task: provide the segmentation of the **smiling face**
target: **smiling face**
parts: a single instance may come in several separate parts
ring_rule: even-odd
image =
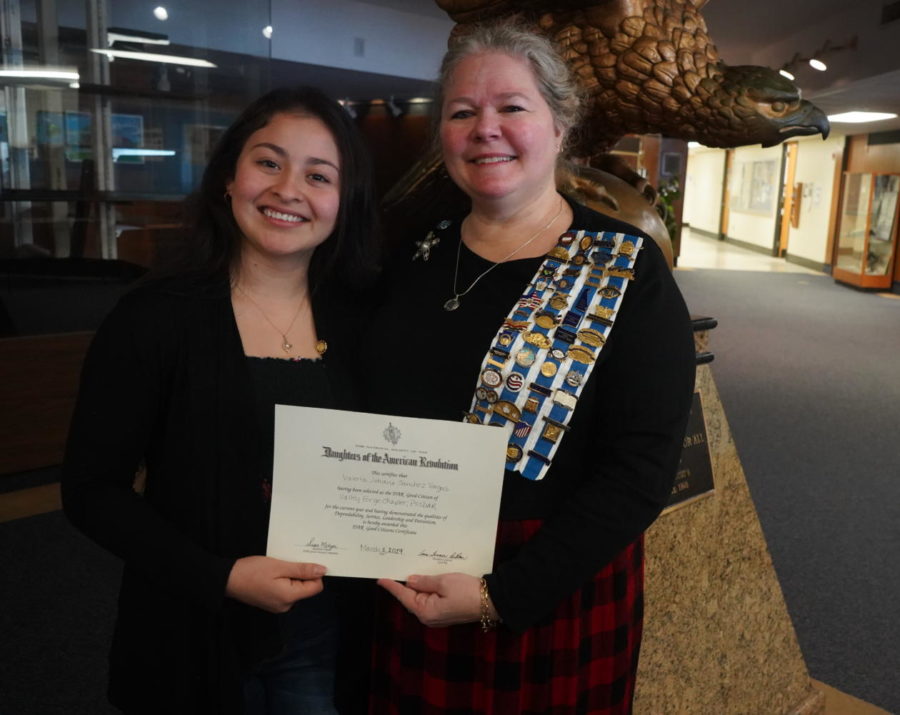
[[[316,117],[279,113],[248,138],[238,158],[233,179],[225,185],[231,198],[232,213],[243,236],[241,250],[243,258],[249,253],[257,253],[271,259],[298,259],[308,264],[314,249],[329,237],[334,229],[340,204],[340,162],[338,149],[331,133],[323,122]]]
[[[555,190],[555,165],[562,141],[562,135],[546,102],[540,92],[527,60],[499,53],[482,53],[468,56],[460,62],[445,86],[440,128],[444,160],[450,176],[474,201],[507,202],[515,208],[524,206]]]

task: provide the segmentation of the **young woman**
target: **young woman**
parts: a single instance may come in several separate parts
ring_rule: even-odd
[[[368,407],[377,412],[501,425],[509,439],[493,572],[482,575],[410,576],[406,584],[380,581],[397,600],[383,599],[375,645],[374,713],[492,713],[629,713],[641,634],[643,533],[667,502],[680,452],[693,386],[694,348],[687,310],[658,247],[639,230],[579,205],[556,192],[555,169],[579,110],[579,92],[567,68],[547,40],[510,25],[485,27],[457,39],[444,59],[440,80],[440,138],[447,173],[471,201],[466,215],[443,217],[427,240],[429,259],[410,261],[392,271],[385,302],[372,323],[372,335],[412,335],[416,348],[383,351],[374,340],[362,354],[370,380]]]
[[[62,484],[65,512],[77,527],[125,561],[110,667],[109,699],[126,713],[335,713],[333,692],[340,625],[334,590],[323,584],[324,567],[265,558],[271,479],[275,403],[353,409],[355,397],[343,362],[352,349],[353,290],[371,273],[374,218],[367,154],[351,121],[339,105],[315,89],[299,88],[272,91],[249,106],[222,137],[211,158],[194,204],[193,250],[183,271],[145,282],[124,297],[98,330],[86,360],[68,444]],[[147,478],[138,494],[134,476],[143,464]]]

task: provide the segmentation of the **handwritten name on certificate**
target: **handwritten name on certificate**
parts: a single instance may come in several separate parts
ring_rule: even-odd
[[[471,424],[292,406],[276,405],[273,489],[267,555],[281,559],[325,564],[330,575],[404,580],[411,574],[435,574],[457,571],[477,576],[491,571],[506,453],[507,430]]]

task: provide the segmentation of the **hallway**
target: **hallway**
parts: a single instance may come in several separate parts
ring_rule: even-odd
[[[822,274],[785,260],[746,249],[724,241],[718,241],[691,231],[686,225],[682,231],[682,240],[681,253],[678,260],[678,269],[711,269],[757,271],[779,273],[800,273],[812,275],[822,275]]]
[[[676,275],[692,314],[714,316],[720,323],[711,335],[712,368],[804,656],[812,677],[891,712],[900,712],[900,606],[897,599],[900,587],[896,553],[900,552],[900,513],[897,480],[900,451],[895,435],[900,415],[900,296],[861,292],[838,284],[829,276],[723,242],[686,233]]]

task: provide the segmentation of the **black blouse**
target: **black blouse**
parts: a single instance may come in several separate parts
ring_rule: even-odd
[[[693,389],[694,347],[688,312],[659,248],[646,236],[633,279],[627,289],[612,332],[583,391],[567,432],[544,479],[532,482],[511,471],[505,472],[500,519],[542,519],[542,529],[513,558],[498,564],[486,578],[497,610],[509,626],[520,631],[538,621],[642,533],[664,507],[674,479]],[[500,325],[542,262],[542,257],[508,261],[491,270],[464,295],[456,312],[445,311],[442,304],[453,295],[453,277],[460,237],[458,220],[442,231],[428,261],[410,261],[413,250],[388,272],[380,306],[370,326],[361,363],[367,377],[367,407],[374,412],[459,421],[471,404],[483,359]],[[574,215],[571,229],[608,230],[643,235],[635,228],[572,203]],[[492,264],[461,245],[457,290],[463,290]]]

